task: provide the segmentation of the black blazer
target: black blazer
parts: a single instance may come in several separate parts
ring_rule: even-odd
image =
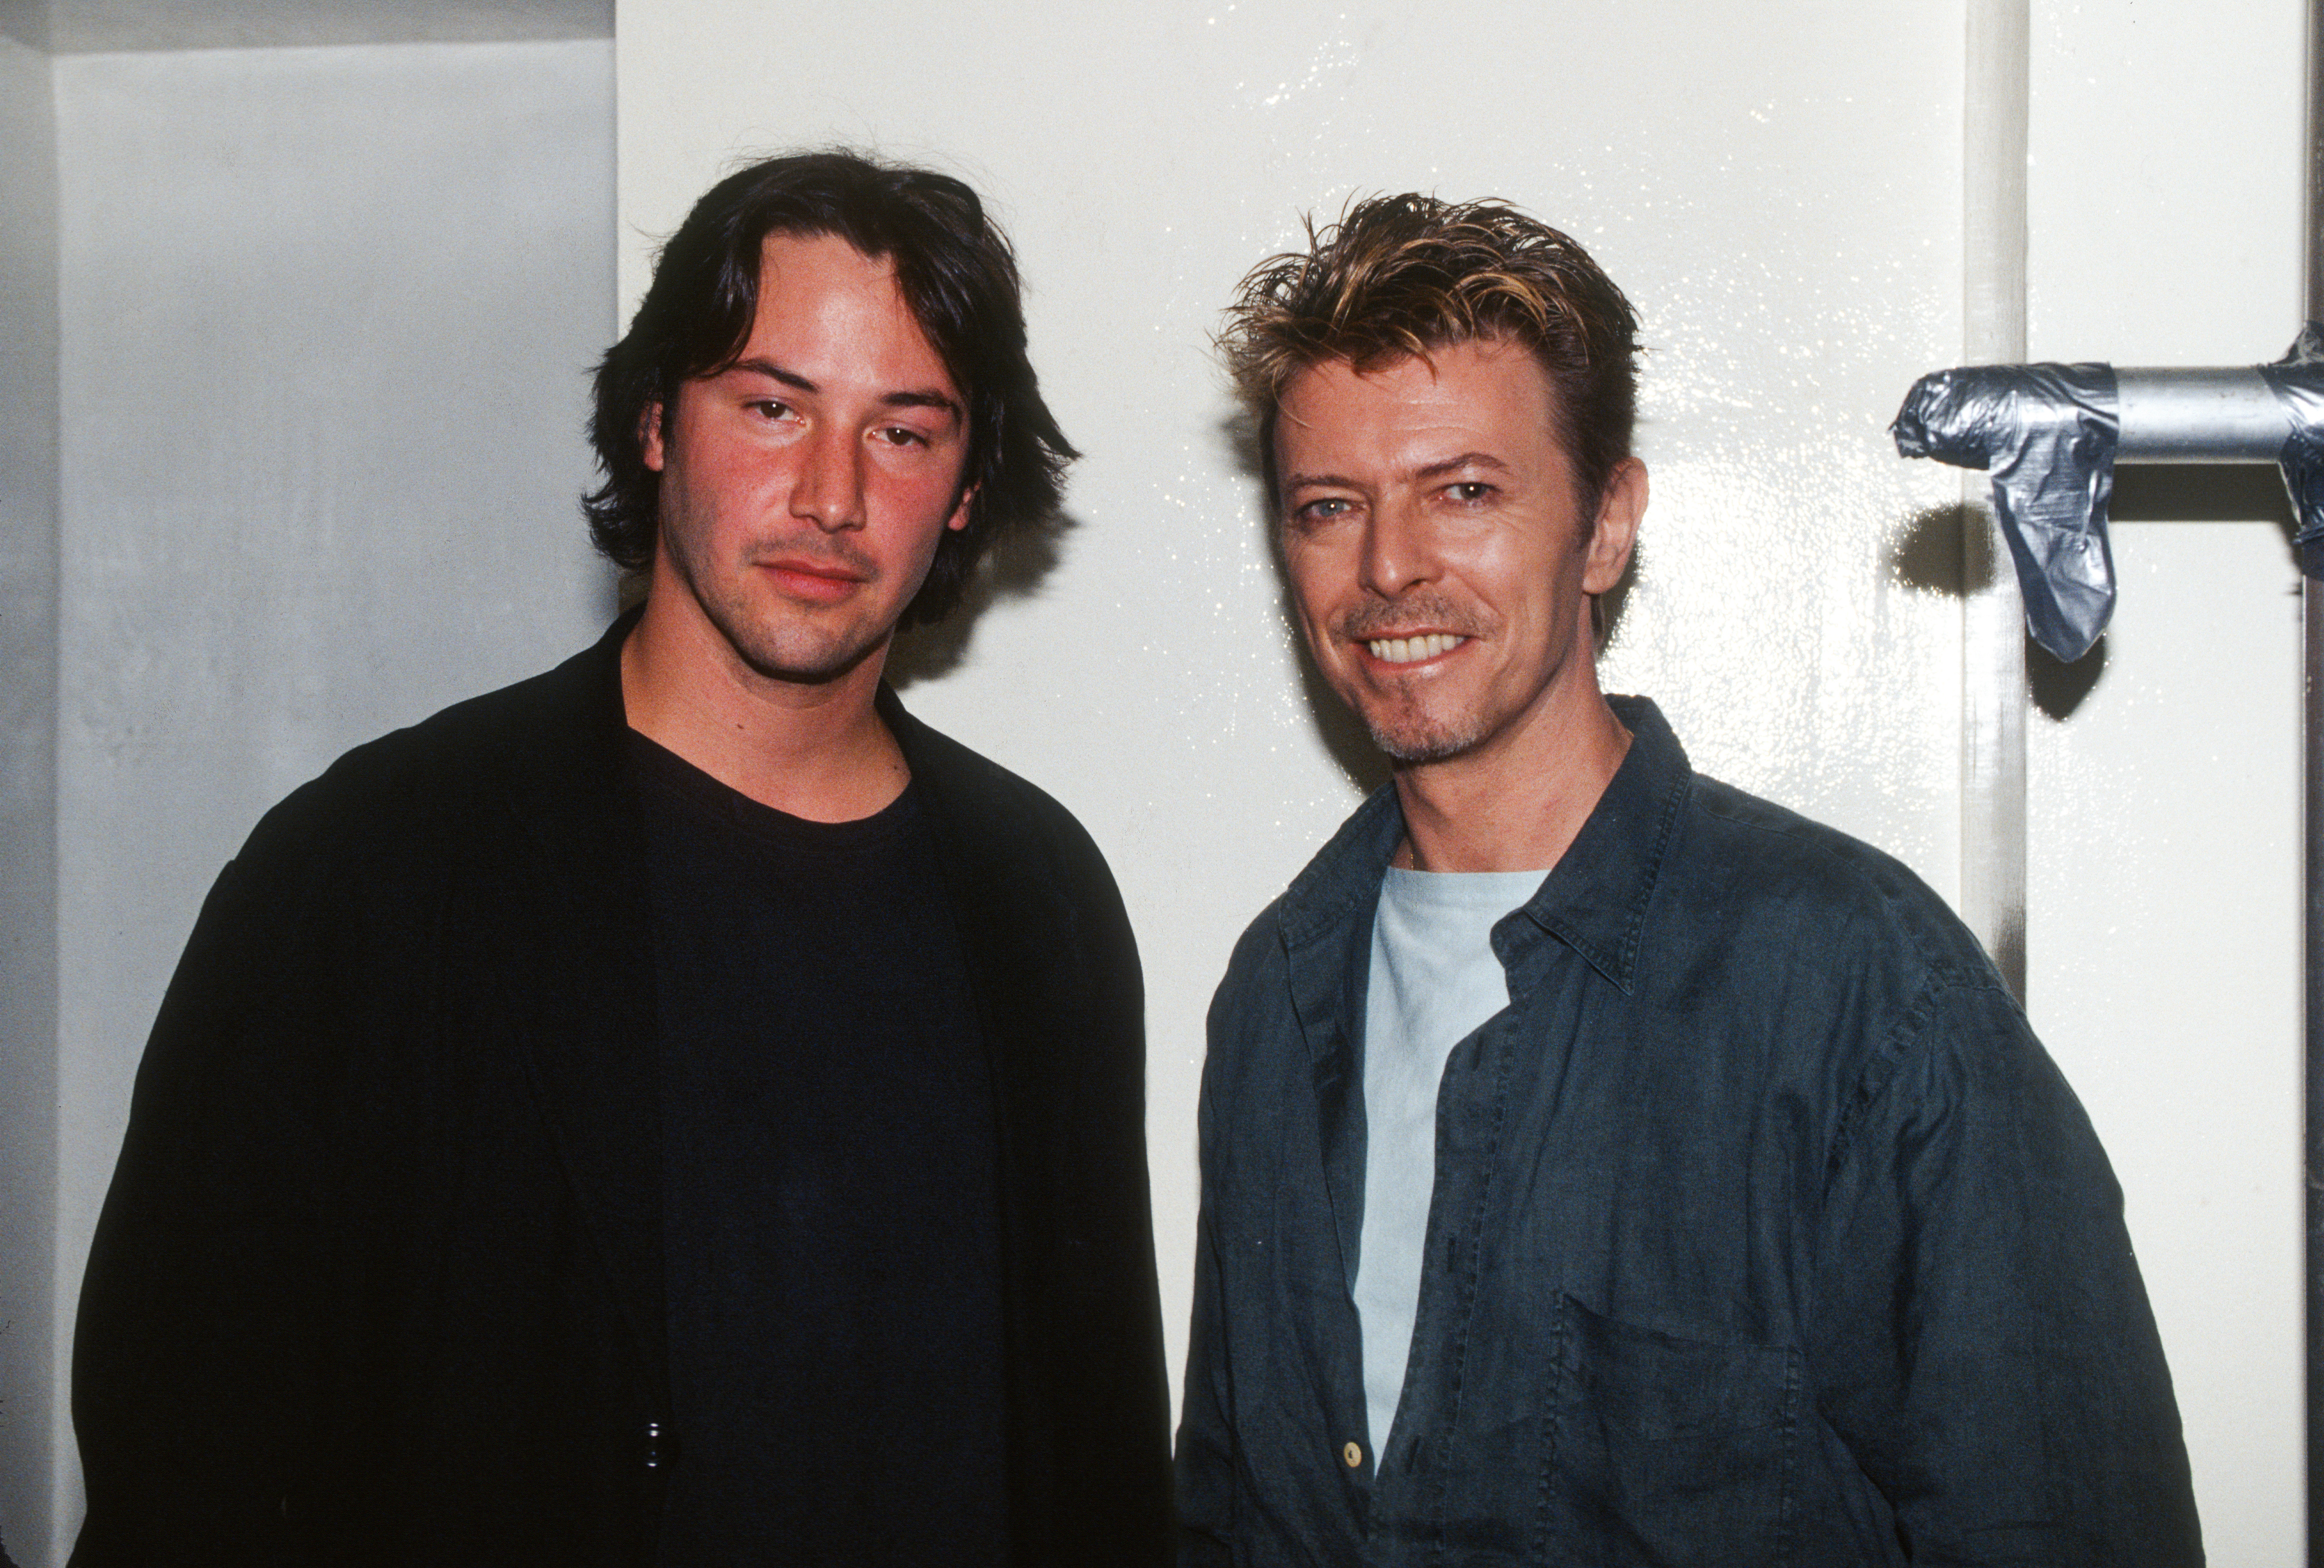
[[[270,812],[214,886],[158,1017],[89,1263],[77,1330],[74,1404],[89,1503],[74,1563],[637,1563],[650,1561],[660,1478],[683,1459],[684,1434],[669,1431],[652,987],[641,820],[624,778],[618,652],[627,617],[593,648],[552,671],[357,749]],[[1041,791],[909,718],[885,688],[880,705],[926,797],[992,1059],[1000,1120],[1010,1519],[1016,1563],[1159,1563],[1167,1554],[1167,1422],[1144,1146],[1141,978],[1130,929],[1108,869],[1079,824]]]

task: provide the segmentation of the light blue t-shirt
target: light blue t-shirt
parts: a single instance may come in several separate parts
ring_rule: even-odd
[[[1492,926],[1536,893],[1546,872],[1435,873],[1389,868],[1385,872],[1372,938],[1364,1046],[1363,1087],[1366,1124],[1365,1196],[1354,1299],[1360,1315],[1364,1385],[1375,1462],[1384,1452],[1400,1397],[1415,1324],[1434,1181],[1436,1103],[1444,1065],[1454,1047],[1509,1002],[1506,975],[1489,942]]]

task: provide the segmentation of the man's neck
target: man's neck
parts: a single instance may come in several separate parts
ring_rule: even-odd
[[[750,669],[712,629],[671,615],[658,619],[651,604],[621,650],[622,696],[629,726],[744,796],[793,816],[825,822],[851,821],[873,815],[897,799],[910,778],[902,752],[873,706],[887,650],[876,648],[856,666],[828,680],[810,682],[775,680]]]
[[[1572,843],[1621,764],[1632,739],[1591,681],[1585,696],[1537,715],[1518,732],[1477,751],[1440,761],[1399,766],[1394,777],[1406,830],[1392,863],[1429,872],[1546,871],[1554,867]]]

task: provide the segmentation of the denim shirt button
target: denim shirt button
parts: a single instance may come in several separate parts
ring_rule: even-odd
[[[1343,1446],[1342,1456],[1347,1466],[1351,1469],[1359,1468],[1362,1462],[1362,1451],[1360,1443],[1351,1441]]]

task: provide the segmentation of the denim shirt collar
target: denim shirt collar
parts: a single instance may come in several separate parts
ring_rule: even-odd
[[[1289,997],[1310,1064],[1327,1194],[1331,1204],[1344,1284],[1353,1290],[1362,1215],[1366,1137],[1361,1110],[1363,1040],[1371,930],[1384,871],[1404,830],[1393,782],[1374,792],[1291,884],[1279,907]],[[1625,994],[1634,993],[1644,927],[1666,849],[1693,776],[1682,749],[1654,704],[1641,697],[1609,698],[1633,739],[1626,756],[1574,841],[1529,902],[1498,923],[1491,937],[1514,1000],[1528,993],[1554,955],[1542,935],[1557,938]],[[1338,1342],[1351,1356],[1357,1333],[1350,1303]],[[1360,1390],[1360,1375],[1343,1367],[1333,1386]]]
[[[1623,761],[1575,839],[1523,911],[1536,925],[1563,941],[1626,995],[1635,993],[1644,927],[1667,849],[1693,776],[1683,749],[1654,703],[1643,697],[1614,696],[1609,702],[1634,738]]]
[[[1633,738],[1628,752],[1576,838],[1521,911],[1538,929],[1560,939],[1626,994],[1634,993],[1646,919],[1671,836],[1693,777],[1684,752],[1654,703],[1640,696],[1612,696],[1609,702]],[[1405,829],[1392,780],[1371,794],[1287,889],[1283,903],[1282,931],[1294,956],[1320,939],[1334,956],[1345,953],[1352,922],[1369,918],[1376,907],[1381,876]],[[1495,933],[1495,949],[1514,974],[1517,955],[1508,945],[1518,936],[1506,922]]]

